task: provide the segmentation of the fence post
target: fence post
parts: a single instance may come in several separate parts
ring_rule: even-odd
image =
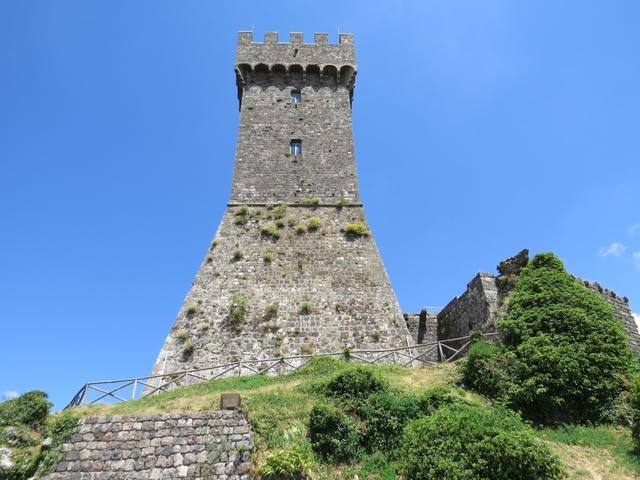
[[[138,379],[135,379],[134,381],[131,398],[132,400],[135,399],[135,396],[138,384]]]

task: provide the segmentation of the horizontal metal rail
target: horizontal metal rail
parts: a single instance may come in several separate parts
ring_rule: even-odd
[[[242,360],[193,369],[140,377],[90,382],[84,384],[65,408],[94,404],[103,400],[107,400],[113,403],[142,398],[170,390],[184,385],[226,377],[257,374],[270,375],[290,373],[303,367],[314,357],[334,357],[343,358],[348,354],[344,351],[261,359]],[[449,362],[462,355],[472,342],[471,336],[465,336],[440,341],[404,347],[377,349],[348,350],[349,361],[366,364],[398,364],[404,367],[409,367]],[[489,340],[499,334],[486,332],[483,336]],[[448,345],[453,342],[463,342],[458,348]],[[96,398],[89,398],[92,394]]]

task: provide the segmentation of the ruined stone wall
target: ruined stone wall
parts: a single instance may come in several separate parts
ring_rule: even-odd
[[[423,310],[420,312],[411,312],[403,313],[404,318],[411,337],[415,344],[424,344],[437,342],[437,314],[436,314]]]
[[[215,412],[142,416],[112,416],[85,418],[63,447],[64,457],[51,474],[44,476],[44,480],[57,480],[86,479],[94,480],[119,479],[140,480],[181,478],[190,479],[249,480],[250,457],[253,446],[249,424],[244,414],[236,411],[215,411]]]
[[[438,327],[438,340],[444,340],[467,336],[473,330],[487,333],[495,331],[495,325],[500,313],[500,300],[498,282],[495,276],[488,273],[480,273],[469,282],[466,290],[460,297],[456,297],[439,312],[437,317]],[[465,342],[449,343],[452,347],[456,348]]]
[[[437,315],[429,312],[423,309],[421,312],[408,312],[403,314],[411,339],[416,345],[429,344],[437,342]],[[438,348],[435,348],[421,358],[423,360],[435,362],[439,360]]]
[[[576,278],[579,282],[598,293],[605,301],[612,305],[615,317],[621,321],[624,329],[629,339],[629,347],[636,349],[640,349],[640,335],[631,311],[628,298],[619,296],[614,292],[601,286],[596,282],[592,282]]]

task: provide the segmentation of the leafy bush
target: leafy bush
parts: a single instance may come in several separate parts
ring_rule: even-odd
[[[231,297],[231,301],[229,307],[229,321],[232,329],[237,332],[241,331],[243,326],[244,326],[246,314],[248,310],[248,302],[246,298],[241,295],[237,294],[233,294]]]
[[[269,237],[273,239],[277,239],[280,238],[280,233],[277,226],[274,224],[265,224],[261,229],[261,234],[266,237]]]
[[[290,450],[278,450],[269,455],[261,466],[258,471],[262,478],[277,480],[304,480],[309,478],[311,468],[313,464],[309,452],[301,448],[294,448]]]
[[[388,391],[388,383],[383,379],[373,370],[364,366],[359,365],[337,373],[327,381],[322,392],[327,396],[333,398],[343,403],[348,403],[361,404],[370,396],[374,394]]]
[[[623,388],[626,373],[630,364],[630,358],[622,325],[613,315],[612,307],[597,294],[579,283],[565,271],[562,262],[551,253],[538,254],[522,271],[510,298],[508,314],[497,325],[503,336],[503,344],[494,348],[479,344],[471,349],[464,381],[480,392],[506,402],[529,419],[539,424],[580,423],[602,421],[609,415]]]
[[[79,422],[79,416],[72,410],[68,410],[57,414],[48,418],[45,429],[45,435],[51,439],[51,443],[48,449],[42,452],[39,458],[39,464],[36,473],[38,477],[52,471],[55,466],[63,459],[64,455],[61,447],[68,437],[72,434]]]
[[[321,219],[317,216],[313,216],[308,219],[307,224],[307,228],[310,232],[318,230],[322,225]]]
[[[400,461],[406,477],[415,480],[424,480],[436,478],[456,480],[549,480],[562,478],[561,462],[515,415],[503,410],[493,411],[477,405],[452,405],[438,409],[431,415],[411,421],[405,429],[402,440],[402,447],[399,451]]]
[[[468,351],[466,359],[462,366],[462,375],[464,384],[469,387],[484,395],[502,402],[508,402],[512,391],[516,388],[514,384],[516,362],[512,354],[499,346],[480,341],[473,344]]]
[[[426,415],[430,415],[440,408],[448,406],[456,406],[468,403],[463,398],[445,387],[434,387],[425,390],[419,399],[418,404],[421,412]]]
[[[0,403],[0,425],[25,425],[35,429],[42,427],[47,417],[52,404],[48,399],[47,393],[38,390],[34,390],[25,393],[16,398],[10,399]]]
[[[360,437],[353,419],[332,406],[320,404],[313,407],[309,415],[308,435],[313,450],[321,460],[334,463],[339,462],[353,462],[360,454]]]
[[[350,223],[346,225],[344,229],[344,233],[349,236],[358,237],[368,236],[370,234],[365,224],[360,222],[355,223]]]
[[[366,427],[363,442],[368,451],[377,451],[390,452],[397,448],[398,439],[408,421],[419,416],[420,410],[418,401],[413,397],[397,395],[385,392],[372,394],[359,409],[359,413]]]

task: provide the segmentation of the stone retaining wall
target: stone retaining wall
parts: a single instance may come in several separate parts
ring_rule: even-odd
[[[50,480],[86,479],[91,480],[116,479],[196,479],[249,480],[250,456],[253,446],[249,424],[245,415],[236,411],[214,411],[203,413],[164,414],[148,416],[110,416],[85,418],[64,446],[64,458],[56,467],[54,472],[42,478]]]

